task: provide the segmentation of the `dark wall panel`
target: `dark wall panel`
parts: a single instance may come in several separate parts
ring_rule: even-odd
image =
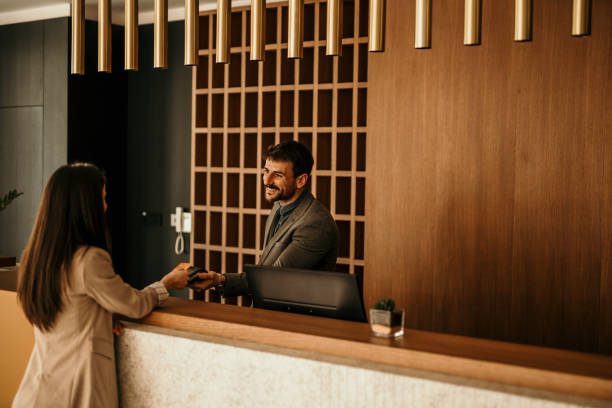
[[[43,88],[44,118],[43,117],[44,135],[43,180],[47,180],[56,169],[67,162],[68,107],[68,84],[70,49],[69,41],[70,20],[66,18],[48,20],[44,21],[44,54],[43,61],[44,65]]]
[[[9,189],[17,189],[24,193],[6,210],[0,213],[0,254],[19,257],[28,240],[34,221],[43,187],[51,172],[66,162],[67,136],[66,132],[67,114],[68,18],[63,18],[37,22],[0,26],[0,195],[4,195]]]
[[[0,88],[0,106],[10,107],[21,106],[38,106],[43,104],[43,34],[44,26],[43,22],[30,22],[32,23],[15,24],[0,27],[0,76],[2,80]]]
[[[168,70],[153,70],[153,25],[141,26],[139,35],[140,61],[140,71],[128,73],[127,138],[127,243],[129,280],[139,287],[159,279],[180,262],[189,262],[189,235],[185,233],[185,253],[179,256],[174,253],[174,246],[177,235],[170,223],[170,214],[174,212],[176,206],[189,207],[190,199],[190,177],[191,87],[192,69],[183,65],[184,51],[184,22],[173,22],[168,24]],[[153,216],[144,217],[140,214],[144,211]]]
[[[414,9],[388,1],[385,53],[369,55],[368,178],[376,181],[366,187],[366,254],[365,299],[367,308],[379,297],[392,297],[406,310],[408,327],[587,351],[610,353],[611,280],[610,275],[611,204],[610,153],[612,148],[610,83],[612,38],[612,3],[596,1],[593,6],[593,36],[581,39],[571,38],[571,1],[534,1],[533,42],[521,43],[512,42],[514,2],[508,1],[483,3],[482,46],[463,47],[463,2],[450,3],[433,9],[433,49],[415,50],[413,40]]]
[[[116,272],[126,278],[126,222],[125,217],[126,187],[125,183],[127,122],[127,75],[123,69],[123,27],[112,26],[112,73],[97,73],[97,22],[86,20],[85,75],[70,75],[68,82],[69,93],[68,134],[68,162],[82,161],[93,163],[105,170],[108,178],[107,189],[107,199],[109,207],[107,214],[112,237],[112,257]]]
[[[42,168],[43,146],[43,106],[38,107],[0,108],[0,159],[0,195],[4,195],[8,190],[16,189],[25,194],[16,199],[6,210],[0,212],[0,251],[3,255],[20,257],[29,237],[36,216],[44,181]]]

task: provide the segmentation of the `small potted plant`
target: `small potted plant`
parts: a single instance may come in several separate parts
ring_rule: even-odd
[[[395,302],[391,299],[379,299],[369,311],[370,319],[370,323],[372,334],[383,337],[398,337],[403,335],[404,331],[404,310],[395,311]]]

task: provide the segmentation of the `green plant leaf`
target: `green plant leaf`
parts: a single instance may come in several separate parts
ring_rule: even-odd
[[[380,310],[393,311],[395,308],[395,304],[393,300],[391,299],[385,298],[381,298],[375,303],[374,308],[375,309]]]
[[[15,189],[11,190],[3,196],[0,200],[0,211],[5,210],[11,202],[21,195],[23,195],[23,192],[19,192]]]

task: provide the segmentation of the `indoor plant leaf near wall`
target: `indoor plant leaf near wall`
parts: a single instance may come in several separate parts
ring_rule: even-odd
[[[14,189],[12,190],[11,190],[3,196],[0,200],[0,211],[6,209],[11,202],[21,195],[23,195],[23,192],[16,192],[18,191]]]
[[[18,197],[24,193],[22,192],[18,192],[14,188],[4,195],[0,197],[0,212],[6,209],[10,203]],[[0,267],[5,266],[14,266],[16,263],[16,257],[9,257],[0,255]]]

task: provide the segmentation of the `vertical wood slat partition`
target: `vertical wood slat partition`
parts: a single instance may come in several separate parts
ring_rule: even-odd
[[[612,1],[593,1],[591,37],[571,38],[572,0],[543,0],[533,2],[533,42],[513,42],[514,1],[483,1],[482,46],[462,46],[464,2],[448,2],[433,9],[432,49],[424,51],[413,49],[414,9],[399,2],[388,2],[386,52],[369,56],[369,123],[368,158],[366,276],[364,287],[366,306],[380,297],[394,297],[398,305],[406,309],[406,325],[413,328],[592,352],[612,354],[612,52]]]
[[[326,2],[318,0],[305,0],[305,21],[304,60],[287,60],[287,3],[271,3],[266,10],[266,62],[250,62],[250,7],[232,9],[231,46],[231,64],[221,65],[215,63],[215,11],[200,13],[200,36],[199,65],[192,70],[192,114],[191,203],[193,222],[190,251],[191,262],[197,266],[223,273],[240,272],[245,264],[257,263],[262,250],[264,222],[272,206],[264,200],[261,185],[262,153],[267,146],[288,140],[300,141],[310,148],[315,160],[311,187],[313,194],[329,208],[337,223],[340,234],[338,271],[358,274],[361,280],[364,272],[365,178],[366,110],[367,94],[367,0],[345,2],[344,13],[343,57],[326,57],[325,52]],[[243,305],[250,303],[249,299],[220,299],[213,290],[202,294],[195,293],[195,297],[210,301]]]

